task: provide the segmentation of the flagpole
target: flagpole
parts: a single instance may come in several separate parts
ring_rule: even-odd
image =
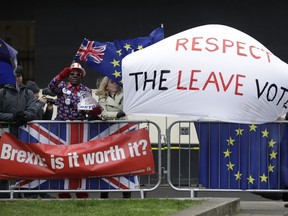
[[[76,54],[75,54],[73,59],[71,65],[74,63],[76,63],[75,58],[76,55],[78,51],[81,46],[81,45],[82,44],[85,39],[86,41],[86,39],[85,37],[81,44],[80,43],[80,47],[77,49]]]

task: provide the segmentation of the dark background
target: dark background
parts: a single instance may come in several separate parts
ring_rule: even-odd
[[[35,44],[33,74],[30,78],[35,80],[41,88],[46,87],[49,81],[65,67],[70,65],[76,52],[84,38],[101,42],[128,39],[136,37],[148,36],[153,30],[163,23],[165,38],[191,28],[207,24],[221,24],[233,27],[253,37],[269,49],[275,55],[285,62],[288,62],[287,43],[288,35],[287,26],[288,20],[287,9],[285,1],[237,0],[196,0],[156,1],[129,1],[119,0],[114,2],[92,1],[87,0],[75,1],[62,0],[30,1],[8,1],[1,8],[0,19],[2,23],[6,21],[33,21],[35,30]],[[89,88],[95,88],[99,74],[83,65],[87,72],[87,76],[82,80]]]

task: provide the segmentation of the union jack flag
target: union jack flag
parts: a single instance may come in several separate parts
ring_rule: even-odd
[[[91,41],[85,38],[82,43],[76,54],[76,57],[83,61],[88,62],[86,61],[91,61],[97,64],[100,64],[104,57],[104,51],[106,50],[106,46],[108,45],[101,45],[97,46],[97,44],[93,41]]]
[[[27,127],[20,127],[20,140],[29,143],[40,143],[60,145],[64,145],[75,144],[106,137],[107,136],[119,133],[123,133],[129,131],[136,130],[139,126],[135,123],[111,123],[105,122],[97,123],[65,121],[61,122],[57,121],[58,122],[40,123],[29,123]],[[93,178],[83,179],[72,179],[50,180],[19,180],[14,187],[15,188],[43,189],[83,189],[134,189],[139,188],[138,176],[123,176],[121,177]]]
[[[79,48],[74,58],[74,60],[78,62],[80,61],[85,62],[86,65],[105,76],[107,76],[117,83],[120,86],[122,86],[122,74],[121,70],[122,64],[122,59],[127,55],[133,52],[140,50],[153,44],[163,39],[164,39],[164,31],[162,27],[158,27],[149,34],[151,35],[144,37],[140,37],[124,40],[116,40],[112,42],[104,42],[92,41],[85,38]]]

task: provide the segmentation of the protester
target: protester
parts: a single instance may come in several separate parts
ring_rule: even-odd
[[[26,84],[26,88],[31,90],[34,94],[36,99],[37,99],[36,105],[37,113],[35,117],[36,120],[51,120],[53,115],[53,103],[49,102],[45,96],[42,96],[40,99],[40,89],[36,83],[34,81],[28,80]],[[46,105],[46,109],[44,110],[45,105]]]
[[[123,112],[123,95],[122,88],[115,82],[111,79],[109,77],[105,76],[100,83],[99,87],[96,93],[96,96],[98,96],[98,102],[99,104],[102,108],[103,109],[100,115],[101,116],[103,120],[113,120],[117,119],[117,120],[121,119],[123,120],[127,119],[125,112]],[[109,195],[108,192],[101,192],[100,194],[100,198],[108,198]],[[123,192],[123,198],[131,198],[131,192]]]
[[[36,100],[37,100],[35,105],[36,109],[36,114],[34,120],[50,120],[52,119],[53,111],[53,104],[50,104],[46,102],[48,101],[47,100],[45,97],[39,98],[40,89],[37,84],[33,81],[30,80],[26,82],[26,89],[27,89],[31,90],[34,94]],[[46,193],[24,193],[24,197],[27,198],[38,198],[38,194],[40,198],[55,198]],[[46,110],[43,109],[46,103],[47,105],[46,108]]]
[[[15,84],[6,84],[0,91],[0,121],[11,122],[9,129],[9,133],[13,134],[14,136],[18,138],[19,131],[19,127],[27,124],[27,122],[34,120],[37,111],[36,108],[36,100],[32,91],[25,88],[25,86],[21,83],[16,82]],[[9,189],[9,185],[7,180],[0,180],[0,189]],[[9,198],[9,194],[0,194],[0,197],[4,197]]]
[[[36,112],[37,111],[35,106],[36,100],[32,91],[25,88],[23,84],[19,86],[17,85],[8,84],[3,87],[5,88],[0,89],[0,121],[15,122],[15,124],[11,124],[10,133],[11,133],[18,138],[18,130],[19,126],[26,125],[28,121],[34,120]]]
[[[105,120],[123,119],[127,119],[126,115],[123,111],[123,95],[122,88],[115,82],[111,79],[109,77],[105,76],[100,83],[99,87],[96,93],[98,97],[98,102],[99,104],[102,108],[103,109],[100,116]]]
[[[81,83],[81,79],[86,75],[86,71],[81,66],[79,63],[72,63],[71,67],[67,67],[62,70],[57,76],[52,79],[48,86],[52,93],[56,94],[57,98],[57,103],[56,101],[57,109],[57,114],[55,120],[83,120],[87,119],[88,115],[92,113],[97,114],[102,113],[98,106],[93,111],[85,110],[78,110],[78,105],[80,102],[80,92],[87,92],[92,95],[92,90],[86,86]],[[62,81],[66,78],[68,78],[68,82]]]
[[[92,96],[92,90],[86,86],[81,83],[82,78],[86,75],[86,71],[81,66],[79,63],[74,63],[69,67],[64,68],[56,77],[54,77],[51,81],[48,86],[52,93],[54,93],[57,97],[56,105],[57,107],[57,114],[55,120],[87,120],[89,115],[98,115],[101,113],[101,109],[99,107],[95,107],[92,111],[88,110],[79,110],[78,108],[79,102],[80,104],[81,93],[88,93]],[[76,193],[77,198],[88,198],[88,193]],[[60,193],[58,198],[71,198],[71,195],[68,193]],[[68,82],[64,81],[68,77]]]

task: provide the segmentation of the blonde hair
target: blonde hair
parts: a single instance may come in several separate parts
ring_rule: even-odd
[[[111,79],[113,82],[113,80],[106,76],[101,80],[101,81],[97,90],[95,94],[96,95],[100,98],[98,99],[104,98],[106,99],[109,95],[109,93],[107,89],[106,88],[108,84],[108,83]],[[117,93],[115,94],[119,95],[118,94],[122,93],[122,89],[117,83]]]

